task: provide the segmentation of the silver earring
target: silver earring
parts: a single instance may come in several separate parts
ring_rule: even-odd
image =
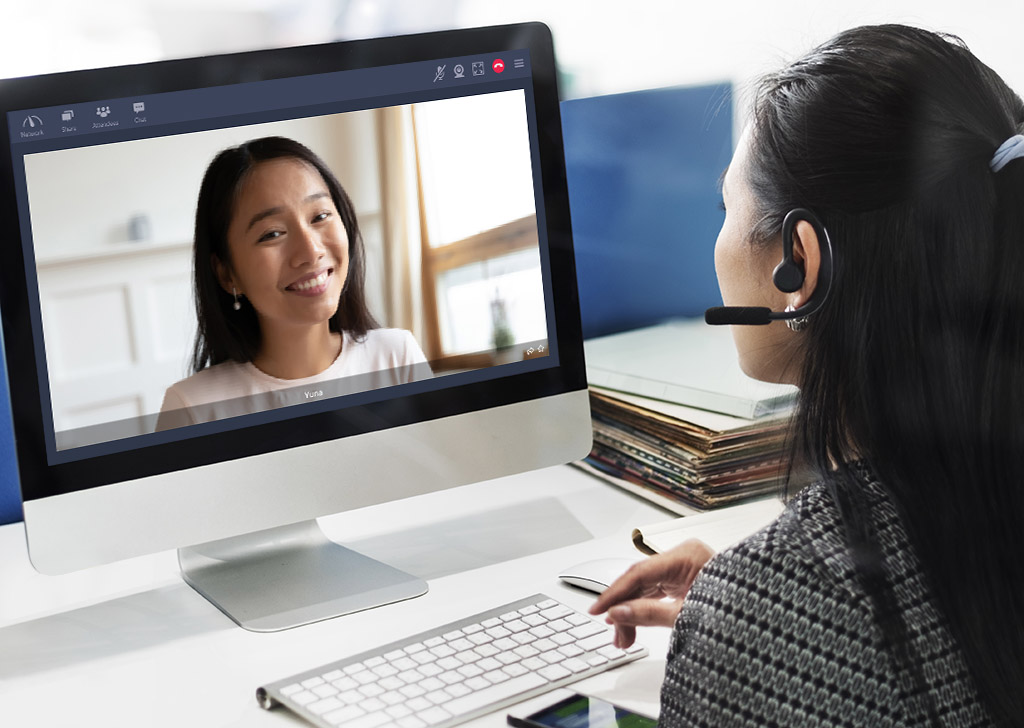
[[[798,332],[806,328],[809,320],[808,316],[786,319],[786,324],[791,331]],[[790,313],[796,309],[790,304],[785,308],[785,312]]]
[[[233,308],[235,311],[239,311],[241,308],[241,303],[238,296],[238,293],[235,287],[232,287],[232,290],[234,299]]]

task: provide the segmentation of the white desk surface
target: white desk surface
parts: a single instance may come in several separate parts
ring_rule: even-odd
[[[250,633],[238,627],[180,579],[175,552],[165,552],[57,577],[40,576],[29,564],[21,523],[0,527],[0,714],[6,726],[222,726],[283,728],[308,725],[285,710],[262,711],[254,698],[257,686],[539,592],[586,611],[594,596],[557,581],[558,569],[597,557],[641,557],[629,539],[633,527],[669,519],[675,516],[571,467],[561,466],[320,519],[330,538],[428,580],[431,590],[420,598],[277,633]],[[641,631],[639,641],[650,649],[649,657],[576,684],[574,688],[656,716],[669,631],[661,628]],[[472,728],[505,726],[504,710],[464,724]],[[550,696],[529,701],[538,707],[550,702]]]

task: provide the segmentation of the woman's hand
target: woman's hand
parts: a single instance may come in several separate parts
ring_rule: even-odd
[[[689,539],[676,547],[632,566],[601,594],[589,611],[595,615],[607,612],[606,621],[614,626],[616,633],[614,643],[620,649],[634,644],[637,626],[673,626],[682,606],[683,600],[700,570],[715,553],[709,546],[696,539]]]

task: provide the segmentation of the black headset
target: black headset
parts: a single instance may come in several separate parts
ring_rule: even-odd
[[[712,325],[765,325],[776,320],[789,320],[809,316],[818,310],[827,298],[833,282],[832,247],[827,231],[815,215],[807,209],[797,208],[790,211],[783,220],[782,231],[783,258],[773,271],[772,280],[777,289],[785,293],[792,293],[803,285],[805,275],[803,270],[793,259],[793,242],[796,225],[801,221],[807,221],[816,232],[819,241],[821,262],[819,267],[818,284],[809,300],[795,310],[777,312],[765,307],[730,306],[708,308],[705,313],[705,323]]]

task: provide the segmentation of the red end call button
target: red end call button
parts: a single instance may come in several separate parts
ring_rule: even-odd
[[[496,73],[502,73],[505,67],[503,60],[499,58],[494,61],[492,65],[493,71]]]

